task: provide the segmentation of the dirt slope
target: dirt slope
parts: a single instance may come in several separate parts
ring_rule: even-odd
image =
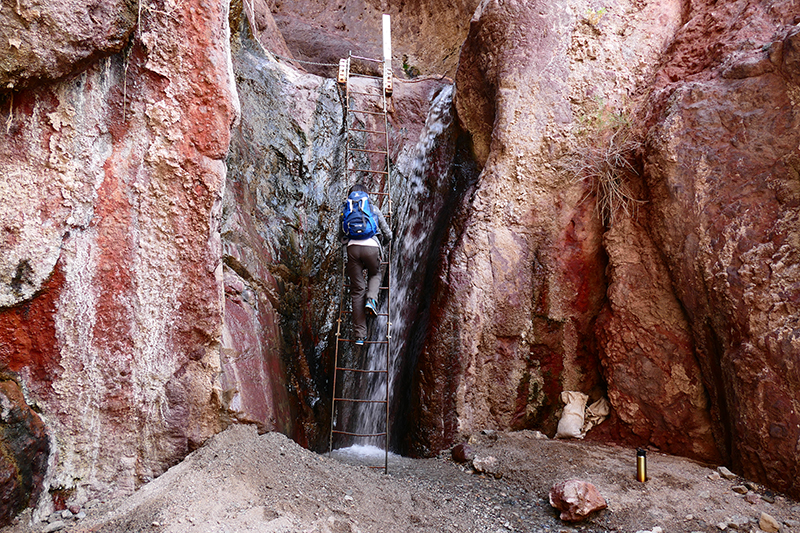
[[[471,468],[453,463],[448,456],[418,461],[391,455],[389,475],[355,463],[346,457],[334,458],[313,454],[278,433],[258,435],[254,427],[238,425],[214,437],[185,460],[123,501],[86,504],[84,520],[61,519],[63,532],[160,532],[179,533],[248,532],[465,532],[653,531],[657,525],[666,532],[719,531],[718,524],[737,523],[741,531],[758,531],[758,519],[763,511],[780,521],[784,532],[800,531],[800,504],[779,495],[771,495],[758,486],[751,494],[752,504],[731,489],[743,480],[727,480],[716,475],[716,470],[684,459],[649,452],[647,483],[636,482],[634,450],[592,444],[538,439],[534,432],[494,433],[473,437],[471,445],[478,457],[494,456],[497,461],[492,475],[474,473]],[[595,483],[610,507],[577,526],[560,522],[546,497],[554,482],[577,477]],[[57,530],[55,521],[30,525],[27,515],[16,525],[0,530],[4,533],[30,533]]]

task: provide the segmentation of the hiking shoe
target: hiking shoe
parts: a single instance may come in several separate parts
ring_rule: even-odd
[[[365,342],[365,339],[362,337],[357,337],[355,341],[355,345],[359,346],[363,346]]]
[[[368,299],[365,305],[366,310],[369,315],[373,317],[377,317],[377,303],[375,299],[369,298],[371,299]]]

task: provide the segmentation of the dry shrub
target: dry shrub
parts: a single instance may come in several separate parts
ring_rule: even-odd
[[[576,136],[577,144],[569,159],[568,170],[574,174],[577,181],[588,181],[591,185],[591,190],[583,200],[593,195],[596,199],[596,210],[604,225],[610,227],[621,213],[629,217],[635,217],[639,205],[645,202],[636,198],[631,186],[631,177],[639,175],[635,165],[637,153],[642,145],[641,139],[635,132],[627,112],[613,112],[601,103],[598,112],[579,121],[579,128]]]

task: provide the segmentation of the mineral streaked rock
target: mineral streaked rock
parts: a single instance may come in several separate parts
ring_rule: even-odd
[[[229,60],[227,9],[190,0],[178,3],[166,16],[143,12],[140,30],[129,51],[90,64],[84,72],[67,80],[5,96],[3,104],[14,107],[0,131],[0,169],[4,191],[0,219],[4,262],[0,267],[0,329],[13,343],[0,342],[0,364],[18,373],[46,419],[55,445],[48,479],[50,486],[80,503],[94,497],[128,493],[165,470],[221,428],[218,374],[223,306],[221,252],[218,224],[230,128],[238,111]],[[49,513],[47,498],[39,512]]]

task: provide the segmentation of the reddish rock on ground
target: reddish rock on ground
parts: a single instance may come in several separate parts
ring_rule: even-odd
[[[594,485],[588,482],[574,479],[555,484],[549,493],[549,500],[551,505],[561,512],[560,519],[569,522],[576,522],[586,519],[591,513],[607,508],[607,503]]]

